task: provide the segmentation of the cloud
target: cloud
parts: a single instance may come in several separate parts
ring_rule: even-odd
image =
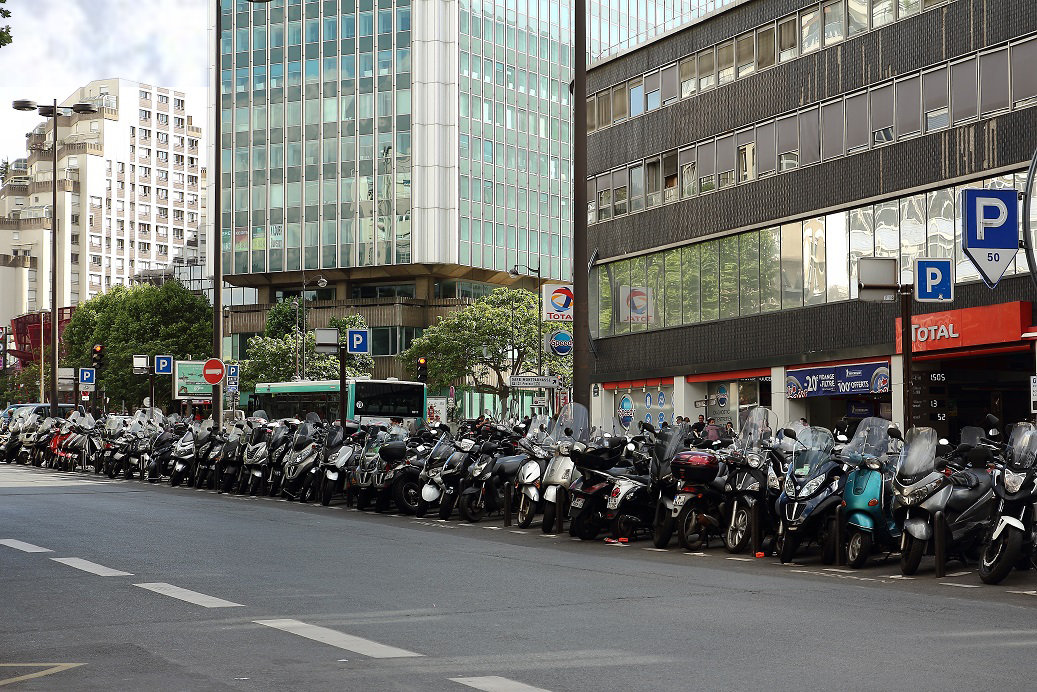
[[[205,123],[205,88],[207,81],[209,0],[30,0],[26,2],[7,3],[13,15],[10,20],[14,42],[0,51],[0,159],[24,156],[24,134],[38,122],[38,118],[11,110],[10,102],[18,98],[44,100],[65,98],[77,88],[94,79],[118,77],[181,90],[188,92],[188,111],[198,123]]]

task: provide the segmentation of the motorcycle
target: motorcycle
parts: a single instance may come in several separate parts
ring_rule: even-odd
[[[884,418],[870,417],[860,422],[852,438],[839,454],[839,459],[849,470],[843,495],[844,519],[848,541],[846,545],[847,564],[854,568],[863,567],[874,552],[893,552],[899,548],[901,532],[893,516],[892,480],[900,454],[890,450],[891,439],[887,433],[892,424]]]
[[[215,489],[216,479],[215,475],[223,445],[227,441],[214,426],[214,421],[210,418],[201,423],[194,436],[195,452],[193,459],[193,485],[196,490]]]
[[[783,429],[782,444],[789,450],[791,457],[782,492],[777,501],[777,511],[779,515],[778,546],[779,559],[784,563],[791,562],[802,543],[814,541],[821,545],[821,559],[824,564],[834,564],[837,556],[835,521],[836,508],[841,504],[846,475],[842,465],[832,454],[835,442],[832,432],[822,427],[808,427],[797,424]]]
[[[318,459],[323,441],[323,431],[319,416],[311,412],[306,417],[303,423],[298,426],[293,437],[290,450],[285,457],[283,478],[281,486],[281,497],[287,499],[293,499],[302,502],[307,501],[311,490],[316,491],[314,480],[318,466]]]
[[[192,465],[196,449],[195,437],[200,428],[200,424],[196,423],[187,426],[183,433],[172,447],[171,458],[172,469],[169,475],[169,482],[172,487],[176,487],[186,481],[189,486],[193,482]]]
[[[249,431],[249,423],[245,420],[240,420],[231,424],[227,432],[226,439],[220,451],[219,462],[216,468],[216,476],[218,480],[218,494],[229,493],[240,484],[240,477],[244,467],[243,458]]]
[[[253,415],[253,424],[247,438],[243,455],[241,477],[238,488],[238,493],[253,496],[264,494],[265,487],[269,470],[269,446],[272,438],[273,424],[269,422],[268,417],[265,411],[256,411]]]
[[[518,472],[527,459],[526,454],[510,454],[500,455],[501,447],[499,441],[489,441],[483,445],[479,459],[469,467],[464,489],[459,500],[459,510],[462,517],[470,523],[477,523],[488,513],[502,511],[504,504],[504,489],[506,485],[513,483]],[[497,437],[505,435],[505,429],[497,429]]]
[[[1004,463],[995,468],[992,475],[993,489],[997,498],[992,523],[985,538],[980,558],[979,574],[983,582],[989,584],[999,584],[1014,568],[1027,569],[1033,565],[1035,547],[1037,543],[1037,465],[1037,431],[1030,423],[1018,423],[1012,430]]]
[[[532,524],[540,504],[540,496],[541,480],[552,456],[550,445],[551,440],[548,434],[549,416],[540,415],[530,421],[524,437],[519,443],[520,448],[528,457],[519,470],[516,478],[515,495],[518,501],[517,516],[517,525],[523,529],[527,528]]]
[[[781,480],[787,471],[784,458],[773,444],[777,420],[772,410],[762,407],[752,409],[741,428],[726,462],[729,468],[724,501],[728,508],[724,541],[726,550],[734,555],[743,552],[752,540],[752,516],[757,510],[762,547],[764,536],[773,535],[778,528],[778,519],[774,506],[781,489]]]
[[[727,454],[720,448],[730,444],[731,440],[720,439],[716,440],[700,440],[687,450],[675,452],[670,462],[670,469],[678,487],[673,500],[672,514],[675,520],[675,531],[680,546],[687,551],[696,551],[708,546],[712,537],[723,538],[725,517],[724,492],[728,478]]]
[[[284,478],[285,462],[291,450],[295,432],[302,421],[294,418],[280,420],[275,424],[268,447],[265,484],[267,495],[272,497],[280,494]]]
[[[573,452],[580,453],[585,450],[590,433],[589,414],[586,408],[580,404],[573,403],[562,408],[554,422],[549,429],[547,438],[551,443],[551,457],[543,471],[541,485],[543,505],[542,532],[546,534],[555,533],[558,513],[567,511],[567,492],[571,485],[580,478],[573,456]]]
[[[360,438],[360,426],[356,422],[347,420],[340,424],[336,423],[330,427],[322,449],[317,473],[319,477],[318,497],[323,506],[329,506],[336,494],[346,492],[350,462],[355,455]]]
[[[571,536],[584,540],[594,540],[607,525],[606,519],[607,503],[618,474],[627,473],[631,468],[631,461],[624,458],[629,450],[626,438],[615,436],[597,440],[597,446],[585,446],[563,442],[559,444],[559,451],[571,456],[579,475],[568,488],[568,493],[571,498],[569,505],[569,532]]]
[[[893,513],[903,528],[901,543],[901,572],[907,576],[915,574],[924,554],[935,548],[934,540],[937,530],[945,534],[947,556],[954,552],[966,563],[965,555],[980,546],[989,525],[994,496],[991,477],[986,467],[994,458],[992,450],[997,448],[982,441],[971,447],[965,442],[944,457],[937,457],[938,438],[935,430],[927,427],[914,427],[902,438],[899,430],[891,428],[888,433],[896,439],[904,439],[900,466],[894,477],[893,486],[896,497]],[[997,417],[988,415],[987,422],[991,429],[998,424]],[[937,515],[943,515],[943,522],[937,527]]]
[[[448,426],[440,423],[439,436],[425,460],[425,464],[419,475],[418,482],[421,487],[421,493],[415,511],[415,516],[422,517],[444,497],[444,485],[441,478],[442,471],[453,454],[465,454],[458,449]]]

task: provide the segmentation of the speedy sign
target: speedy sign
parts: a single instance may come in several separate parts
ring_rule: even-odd
[[[962,191],[963,230],[962,245],[964,254],[970,258],[988,287],[994,288],[1018,252],[1019,236],[1018,194],[1015,189],[990,190],[986,189],[966,189]]]

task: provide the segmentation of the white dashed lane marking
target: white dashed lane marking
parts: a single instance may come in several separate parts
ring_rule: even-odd
[[[114,569],[89,561],[79,558],[72,557],[70,558],[49,558],[54,561],[93,574],[106,577],[111,576],[133,576],[131,573]]]
[[[277,619],[273,620],[256,620],[255,623],[297,635],[315,641],[373,658],[390,658],[419,657],[423,655],[416,653],[336,631],[332,629],[309,624],[293,619]]]
[[[450,678],[450,680],[465,686],[486,692],[549,692],[541,688],[534,687],[520,682],[497,676],[485,676],[483,677],[455,678]]]
[[[41,547],[15,539],[0,539],[0,544],[23,552],[32,553],[40,553],[53,552],[52,550]]]
[[[244,607],[243,604],[236,603],[172,585],[167,583],[142,583],[133,585],[141,588],[207,608]]]

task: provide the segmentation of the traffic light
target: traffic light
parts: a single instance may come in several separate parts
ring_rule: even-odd
[[[416,364],[416,379],[420,382],[426,382],[428,378],[428,374],[427,359],[424,357],[418,357]]]
[[[92,347],[91,356],[91,366],[98,369],[102,368],[104,363],[104,347],[100,344],[96,344]]]

